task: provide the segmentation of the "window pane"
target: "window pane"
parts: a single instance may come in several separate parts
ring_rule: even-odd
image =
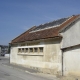
[[[22,52],[24,52],[24,48],[22,48]]]
[[[28,48],[25,48],[25,52],[28,52]]]
[[[33,48],[30,48],[30,52],[33,52]]]
[[[21,48],[20,49],[19,47],[18,52],[21,52]]]
[[[40,52],[43,52],[43,47],[41,47],[39,48]]]
[[[34,48],[34,52],[38,52],[38,48]]]

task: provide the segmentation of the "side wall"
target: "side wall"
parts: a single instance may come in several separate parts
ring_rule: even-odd
[[[63,37],[63,39],[61,43],[62,43],[63,55],[63,75],[68,76],[72,75],[79,76],[80,76],[80,64],[79,66],[80,58],[80,45],[79,47],[80,41],[80,19],[78,19],[78,20],[71,24],[61,33]]]
[[[80,44],[80,19],[79,19],[70,25],[68,26],[70,27],[68,27],[61,33],[63,37],[62,44],[62,48],[64,48],[76,45]]]
[[[80,63],[79,65],[80,61],[80,45],[78,46],[77,46],[70,48],[66,49],[63,54],[64,58],[63,59],[63,69],[64,73],[62,73],[66,76],[80,76]]]
[[[59,75],[61,75],[62,68],[61,63],[62,65],[61,61],[62,63],[61,59],[62,57],[61,56],[61,52],[60,47],[61,47],[60,43],[60,39],[50,39],[52,40],[38,41],[41,42],[37,45],[29,46],[22,46],[25,47],[43,47],[44,51],[43,49],[43,53],[27,53],[29,54],[23,53],[19,54],[18,51],[18,47],[13,47],[11,48],[10,63],[18,64],[22,65],[26,67],[26,66],[29,67],[37,69],[45,73],[49,73]]]
[[[58,75],[61,75],[62,73],[61,74],[62,70],[62,54],[60,53],[62,53],[60,49],[61,46],[60,43],[61,42],[60,39],[55,39],[53,40],[49,40],[45,41],[45,56],[44,54],[45,67],[44,67],[46,72]]]

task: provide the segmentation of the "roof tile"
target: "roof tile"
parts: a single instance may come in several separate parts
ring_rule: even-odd
[[[51,23],[47,23],[43,25],[39,25],[38,27],[33,27],[22,34],[16,38],[11,41],[11,43],[18,43],[22,42],[35,40],[44,39],[57,37],[61,37],[61,35],[59,35],[59,31],[64,28],[66,27],[64,26],[66,26],[76,19],[77,18],[80,16],[78,15],[74,16],[68,18],[64,18],[59,20],[58,19],[56,23],[58,23],[62,24],[56,27],[53,27],[45,29],[45,27],[49,26],[47,27],[52,26],[53,23],[54,26],[55,22],[54,24],[55,21],[54,20],[52,24],[52,21]],[[59,21],[62,20],[61,22]],[[64,19],[64,20],[63,21],[63,19]],[[67,20],[67,21],[66,22],[66,20]],[[38,30],[38,31],[37,32],[37,30]]]

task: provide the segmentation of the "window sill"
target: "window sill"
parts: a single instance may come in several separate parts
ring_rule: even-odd
[[[29,53],[29,54],[18,53],[18,55],[27,56],[43,56],[45,54],[33,54]]]

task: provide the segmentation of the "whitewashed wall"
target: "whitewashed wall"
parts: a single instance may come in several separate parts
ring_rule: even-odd
[[[69,26],[61,33],[63,37],[62,42],[62,48],[64,48],[76,45],[80,44],[80,19],[77,20],[77,21],[73,23]]]
[[[11,48],[10,63],[18,64],[29,67],[36,68],[45,73],[48,73],[61,75],[62,68],[61,64],[62,66],[61,59],[61,52],[60,47],[61,47],[60,43],[60,39],[53,39],[51,40],[41,41],[39,45],[30,46],[32,47],[36,47],[43,46],[44,47],[44,51],[42,55],[42,52],[40,55],[39,53],[37,54],[33,53],[32,55],[31,52],[29,56],[29,54],[27,55],[28,54],[22,55],[24,54],[18,54],[18,50],[16,49],[19,47],[13,47]],[[31,47],[29,46],[24,46],[27,47]]]
[[[80,46],[77,46],[70,48],[66,50],[65,51],[63,54],[63,67],[64,75],[67,76],[73,75],[78,76],[80,76]]]

